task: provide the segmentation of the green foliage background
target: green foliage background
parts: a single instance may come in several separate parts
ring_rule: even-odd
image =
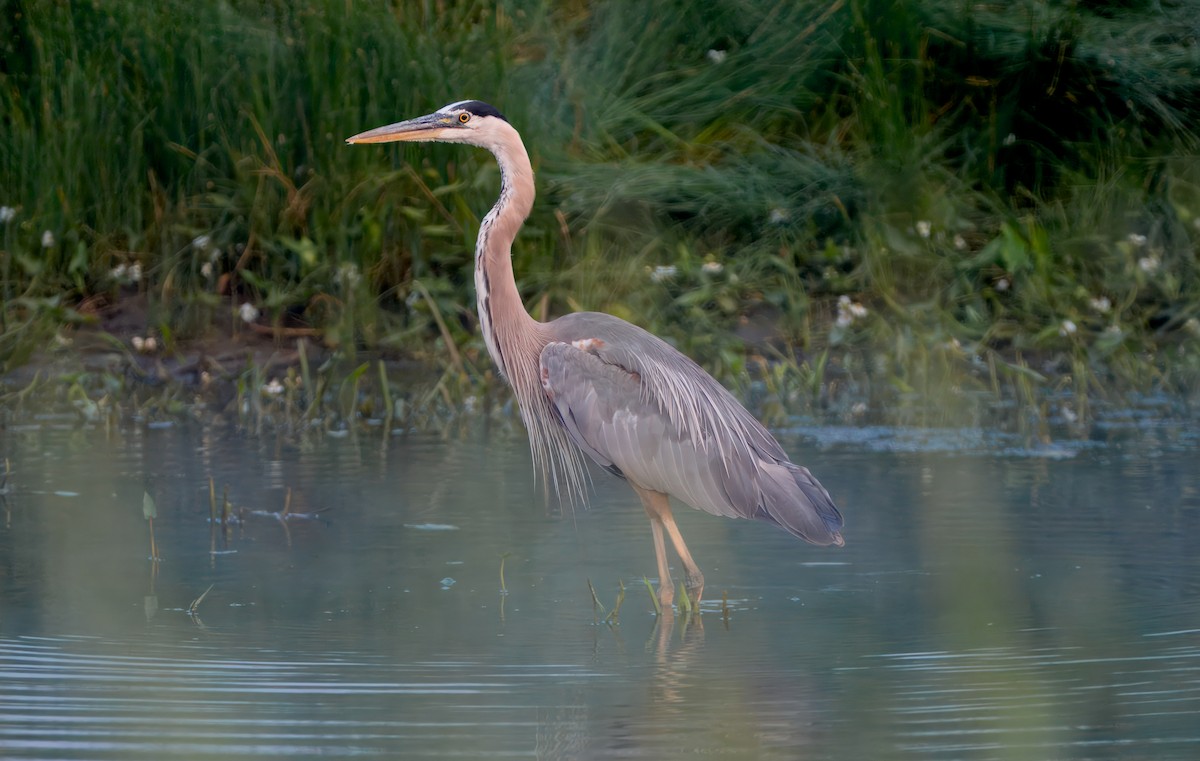
[[[476,223],[493,201],[499,179],[489,155],[457,146],[348,147],[344,137],[472,96],[493,103],[522,131],[538,171],[540,200],[513,254],[517,276],[535,314],[582,308],[608,310],[664,334],[727,380],[744,378],[748,356],[765,355],[776,390],[818,395],[830,379],[888,393],[1065,380],[1076,390],[1194,387],[1200,364],[1200,160],[1200,1],[965,2],[935,0],[506,2],[303,0],[295,2],[7,2],[0,16],[0,201],[12,217],[0,227],[1,358],[10,370],[82,317],[79,306],[100,296],[112,302],[140,294],[150,304],[150,327],[176,339],[203,335],[247,301],[264,310],[263,321],[315,326],[339,352],[367,349],[447,360],[450,339],[481,374],[488,367],[474,323],[471,269]]]

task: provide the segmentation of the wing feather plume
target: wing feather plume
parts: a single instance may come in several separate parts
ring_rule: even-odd
[[[828,493],[805,468],[791,463],[777,442],[734,397],[696,364],[657,337],[617,318],[597,313],[576,313],[550,323],[558,340],[547,345],[540,354],[541,385],[572,441],[595,462],[645,488],[669,494],[699,509],[719,516],[764,519],[812,543],[841,545],[842,518]]]

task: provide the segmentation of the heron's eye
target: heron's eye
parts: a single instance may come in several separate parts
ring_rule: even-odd
[[[461,112],[458,117],[459,122],[464,124],[470,121],[471,117],[470,113],[466,112]]]

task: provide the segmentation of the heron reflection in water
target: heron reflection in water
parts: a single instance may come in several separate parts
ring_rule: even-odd
[[[477,100],[455,102],[427,115],[364,132],[347,139],[350,144],[428,141],[469,144],[490,150],[500,165],[500,197],[480,225],[474,258],[479,324],[490,355],[516,395],[536,466],[561,494],[581,503],[586,497],[585,455],[632,486],[650,519],[658,570],[660,602],[667,611],[675,599],[665,549],[665,537],[669,537],[684,567],[687,595],[698,603],[703,590],[704,577],[685,544],[671,512],[669,496],[716,516],[765,520],[812,544],[841,546],[843,520],[826,489],[803,467],[792,463],[778,442],[731,394],[692,360],[646,330],[606,313],[578,312],[544,323],[529,316],[519,295],[511,263],[511,245],[532,207],[535,193],[532,167],[519,133],[495,108]]]

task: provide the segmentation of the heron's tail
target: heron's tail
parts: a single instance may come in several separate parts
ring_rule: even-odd
[[[758,517],[778,525],[793,534],[813,544],[843,546],[844,542],[840,532],[845,523],[827,490],[812,476],[808,469],[789,462],[771,463],[759,461],[761,499]]]

